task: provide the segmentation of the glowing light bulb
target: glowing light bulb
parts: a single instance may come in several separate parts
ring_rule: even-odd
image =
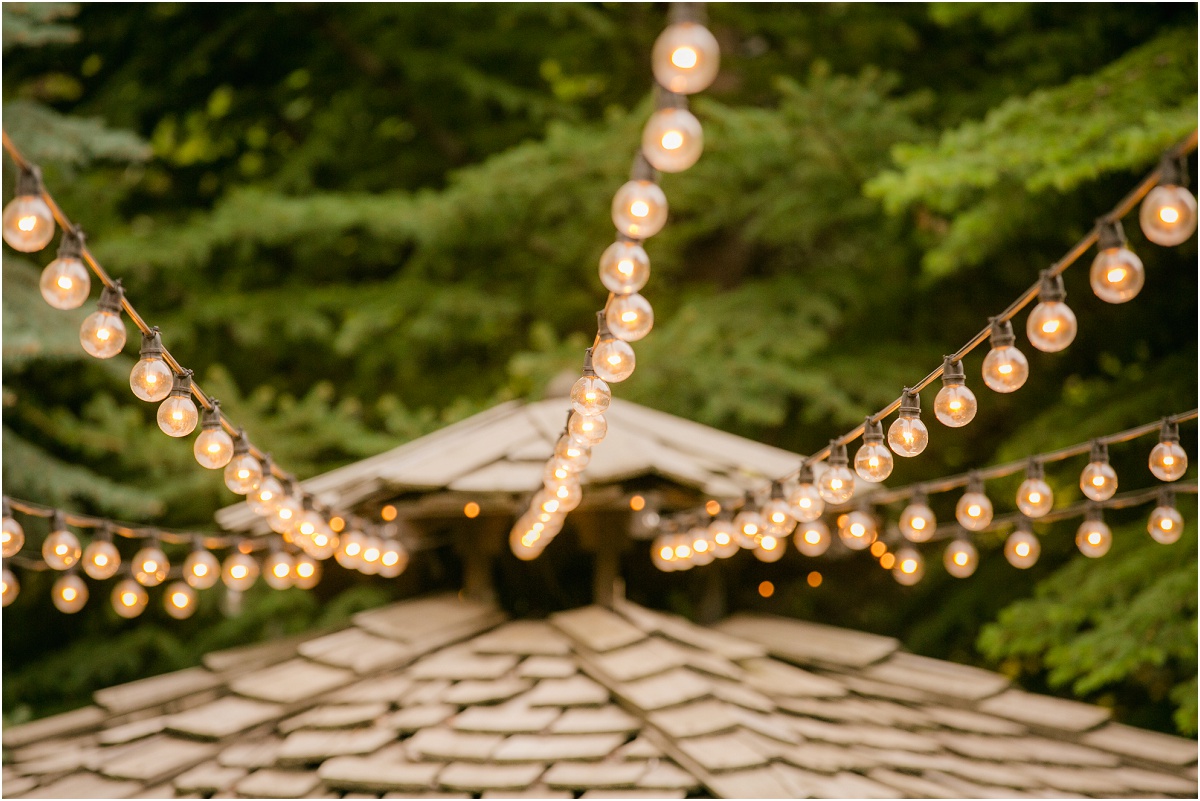
[[[90,274],[81,259],[82,233],[75,231],[64,231],[57,256],[42,272],[39,285],[42,296],[49,305],[57,309],[66,310],[78,308],[84,303],[89,295],[91,286]]]
[[[283,495],[275,505],[274,510],[266,518],[269,527],[277,533],[290,535],[300,521],[303,510],[300,501],[289,495]]]
[[[828,527],[820,519],[801,523],[794,532],[793,538],[795,547],[805,556],[814,557],[822,555],[830,546],[832,539]]]
[[[697,526],[687,532],[686,538],[690,545],[692,553],[691,559],[695,565],[702,566],[712,563],[716,559],[714,543],[708,539],[708,532],[706,527]]]
[[[170,393],[173,386],[173,372],[161,357],[164,351],[158,329],[154,327],[149,334],[143,334],[141,347],[139,353],[139,359],[130,373],[130,386],[135,396],[144,401],[157,402],[164,400]]]
[[[263,483],[263,470],[262,465],[249,451],[249,443],[240,430],[238,437],[233,440],[233,456],[225,466],[223,474],[224,481],[228,489],[237,494],[244,495],[249,495]]]
[[[48,245],[54,236],[55,224],[52,212],[41,196],[42,189],[40,173],[34,168],[21,169],[18,179],[15,198],[4,207],[2,222],[3,240],[15,250],[27,253],[39,251]]]
[[[197,408],[191,397],[192,379],[192,370],[187,370],[174,375],[172,388],[169,397],[160,404],[157,413],[157,422],[162,431],[172,437],[181,437],[189,435],[196,427],[199,417]]]
[[[183,577],[187,584],[196,589],[206,589],[212,587],[221,577],[221,567],[215,556],[208,551],[199,548],[194,550],[186,557],[183,568]]]
[[[1115,494],[1118,484],[1117,474],[1109,463],[1108,458],[1107,446],[1101,442],[1092,443],[1091,460],[1081,473],[1080,478],[1080,487],[1085,496],[1094,501],[1103,501],[1109,499]]]
[[[766,522],[754,503],[752,498],[748,498],[745,507],[734,517],[733,524],[735,541],[742,549],[754,549],[758,547],[758,540],[765,533]]]
[[[1044,352],[1059,352],[1070,345],[1077,333],[1077,320],[1071,309],[1063,302],[1066,293],[1061,275],[1052,277],[1046,270],[1041,273],[1041,284],[1039,292],[1039,302],[1030,315],[1027,321],[1027,337],[1033,346]]]
[[[130,619],[140,616],[148,605],[149,595],[141,585],[131,579],[126,579],[121,581],[115,586],[111,595],[111,602],[116,613],[123,618]]]
[[[792,515],[800,522],[810,522],[818,519],[824,511],[825,502],[814,482],[812,467],[806,464],[801,470],[798,479],[798,483],[788,494],[788,501]]]
[[[1168,420],[1163,423],[1159,441],[1152,450],[1149,457],[1149,468],[1153,475],[1161,481],[1170,482],[1178,480],[1186,473],[1188,465],[1188,457],[1186,452],[1179,443],[1179,433],[1177,424]]]
[[[943,386],[935,397],[934,410],[936,418],[947,427],[963,427],[973,420],[977,411],[977,401],[974,394],[964,383],[965,376],[961,361],[954,360],[950,357],[945,357],[942,378]]]
[[[647,282],[650,274],[650,262],[647,254],[640,244],[625,240],[618,240],[609,246],[602,254],[599,265],[599,273],[602,284],[611,292],[618,295],[624,295],[639,291]]]
[[[923,494],[916,494],[909,505],[902,511],[898,525],[903,536],[908,540],[915,543],[927,542],[932,536],[936,529],[936,519]]]
[[[982,376],[986,385],[995,392],[1010,393],[1015,391],[1026,383],[1029,373],[1028,359],[1014,346],[1015,336],[1010,322],[992,319],[991,348],[982,365]]]
[[[902,397],[898,418],[890,425],[888,433],[888,444],[896,455],[911,457],[918,455],[925,450],[928,443],[928,429],[920,418],[920,403],[919,394],[911,393],[906,386]]]
[[[1139,257],[1125,246],[1125,238],[1119,221],[1112,221],[1102,228],[1098,245],[1099,250],[1090,268],[1090,283],[1094,293],[1106,303],[1117,304],[1129,301],[1139,293],[1144,285],[1145,275],[1143,264]]]
[[[247,494],[247,501],[253,511],[260,516],[272,515],[281,501],[286,495],[279,481],[270,474],[269,462],[263,461],[262,466],[263,477],[258,487]]]
[[[1098,558],[1103,556],[1111,549],[1112,539],[1112,533],[1110,529],[1103,521],[1098,510],[1092,510],[1076,532],[1076,544],[1080,552],[1085,556],[1091,558]]]
[[[5,567],[0,574],[0,601],[3,607],[7,607],[16,599],[19,594],[20,588],[19,583],[12,571]]]
[[[869,416],[864,426],[863,443],[855,455],[854,465],[856,473],[865,481],[878,483],[886,479],[892,473],[894,462],[891,452],[883,445],[884,439],[881,423],[873,421]]]
[[[613,336],[626,342],[638,341],[647,335],[653,327],[654,321],[653,309],[645,298],[636,292],[631,294],[613,296],[607,305],[605,312],[605,321]],[[632,350],[630,349],[630,364],[632,364]],[[632,366],[628,370],[632,371]]]
[[[676,569],[673,563],[675,559],[674,549],[665,535],[659,535],[653,542],[651,546],[651,560],[653,565],[662,572],[672,572]]]
[[[1147,531],[1156,542],[1166,545],[1176,542],[1180,537],[1183,531],[1184,522],[1182,516],[1174,505],[1174,494],[1169,490],[1164,490],[1160,495],[1158,504],[1149,517]]]
[[[1041,548],[1039,539],[1027,528],[1021,527],[1012,532],[1006,540],[1004,547],[1004,554],[1007,561],[1014,567],[1021,569],[1033,567],[1040,555]]]
[[[121,564],[121,558],[119,552],[112,542],[105,540],[95,539],[84,550],[82,556],[82,566],[84,571],[89,577],[99,580],[105,580],[116,574]]]
[[[962,495],[956,505],[956,518],[961,526],[969,531],[980,531],[989,526],[993,518],[993,506],[991,501],[983,492],[981,483],[973,481],[969,490]]]
[[[230,463],[234,453],[234,444],[232,438],[222,429],[219,402],[213,400],[213,409],[205,411],[201,432],[194,442],[194,456],[201,466],[208,469],[220,469]]]
[[[719,517],[712,520],[708,527],[708,538],[713,544],[715,558],[724,559],[733,556],[739,549],[735,534],[733,521]]]
[[[283,551],[275,551],[267,556],[263,563],[262,570],[264,581],[273,589],[281,590],[289,588],[293,582],[293,575],[294,560],[291,555]]]
[[[379,538],[371,537],[364,542],[359,571],[367,575],[373,575],[379,572],[380,565],[380,559],[382,555],[382,542]]]
[[[1163,246],[1173,246],[1181,244],[1193,235],[1197,225],[1197,201],[1190,191],[1180,185],[1186,166],[1182,157],[1175,163],[1169,156],[1162,165],[1162,182],[1148,193],[1141,206],[1139,220],[1143,232],[1150,241]]]
[[[19,522],[12,516],[7,499],[3,500],[3,520],[0,529],[0,553],[6,558],[16,555],[23,547],[25,540],[23,528]]]
[[[831,442],[827,469],[818,477],[816,486],[820,495],[825,502],[831,504],[839,504],[844,503],[852,497],[854,492],[854,477],[847,465],[846,445]]]
[[[60,611],[67,614],[75,614],[85,606],[89,596],[89,590],[84,580],[74,573],[69,573],[62,576],[55,581],[51,591],[51,596],[54,606]]]
[[[338,548],[335,552],[334,556],[336,560],[343,568],[357,570],[361,563],[361,557],[365,536],[357,530],[353,530],[342,536]]]
[[[561,436],[556,444],[554,454],[556,463],[566,467],[575,474],[585,469],[590,461],[591,449],[568,436]]]
[[[919,582],[925,573],[924,561],[919,551],[909,547],[903,547],[896,552],[891,570],[894,579],[903,586],[912,586]]]
[[[578,481],[569,480],[561,482],[549,483],[544,486],[544,490],[557,501],[558,505],[555,511],[564,514],[577,508],[582,498],[582,490]]]
[[[868,513],[861,511],[853,511],[845,516],[844,524],[839,527],[839,536],[843,544],[851,550],[863,550],[869,548],[877,539],[878,531],[875,519]]]
[[[121,352],[126,342],[126,330],[121,317],[121,301],[124,296],[119,279],[113,286],[105,286],[97,305],[97,311],[85,318],[80,329],[80,342],[85,351],[93,357],[103,359],[111,358]]]
[[[571,392],[572,407],[578,413],[585,416],[602,414],[608,409],[612,398],[610,389],[607,383],[593,374],[589,375],[585,373],[573,386]]]
[[[600,339],[593,348],[593,366],[597,376],[608,383],[619,383],[630,377],[634,371],[636,364],[636,357],[633,349],[628,343],[609,334],[607,338]]]
[[[79,541],[74,533],[66,529],[60,518],[56,516],[55,521],[52,525],[53,530],[42,543],[42,553],[43,559],[52,570],[65,570],[73,566],[79,561],[82,551]]]
[[[1031,461],[1027,470],[1025,479],[1017,490],[1016,501],[1019,510],[1029,518],[1040,518],[1046,514],[1052,509],[1054,500],[1052,489],[1044,479],[1044,469],[1041,463],[1035,461]]]
[[[614,196],[611,208],[612,221],[619,232],[633,239],[643,240],[657,234],[664,227],[668,214],[668,203],[665,195],[659,185],[647,180],[631,180],[623,185]]]
[[[957,539],[952,541],[945,551],[943,560],[945,568],[950,575],[957,578],[966,578],[974,573],[978,564],[978,552],[972,543],[964,539]]]
[[[191,586],[182,582],[174,582],[167,586],[163,598],[164,608],[168,615],[177,620],[187,619],[195,613],[197,602],[197,594]]]
[[[783,557],[786,550],[787,541],[786,537],[777,537],[770,534],[766,534],[760,538],[758,545],[759,547],[753,550],[754,557],[762,562],[769,563],[776,562]]]
[[[664,108],[653,113],[644,128],[642,140],[642,154],[655,169],[668,173],[676,173],[688,169],[697,162],[703,150],[703,131],[699,120],[685,108]]]
[[[716,39],[705,27],[695,22],[685,21],[670,25],[656,39],[652,52],[652,65],[655,78],[661,86],[675,93],[690,94],[702,91],[710,85],[717,75],[720,61],[720,49]]]
[[[603,441],[607,433],[607,425],[606,418],[601,414],[586,416],[573,412],[568,422],[568,433],[570,437],[583,446],[590,448]],[[555,478],[560,478],[556,474]]]
[[[168,560],[164,552],[155,545],[150,545],[138,551],[134,556],[131,562],[131,568],[134,579],[140,584],[147,587],[152,587],[161,584],[167,576],[170,568]]]
[[[511,530],[509,541],[511,551],[517,558],[523,561],[530,561],[537,558],[541,553],[544,547],[539,538],[529,532],[522,530],[518,525]]]
[[[239,551],[235,551],[227,557],[222,567],[222,581],[230,590],[241,591],[249,589],[254,583],[258,577],[260,570],[258,563],[251,555]]]
[[[307,554],[296,555],[293,571],[293,580],[296,587],[306,590],[311,589],[319,583],[322,572],[321,562],[315,560]]]

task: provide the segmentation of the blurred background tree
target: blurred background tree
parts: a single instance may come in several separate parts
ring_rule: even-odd
[[[666,17],[664,4],[4,4],[4,126],[45,172],[49,187],[87,231],[94,250],[232,417],[298,475],[311,475],[383,450],[512,397],[536,398],[559,371],[576,368],[603,298],[594,265],[612,235],[606,207],[626,172],[650,106],[648,52]],[[712,5],[711,26],[722,44],[722,75],[694,106],[705,126],[706,154],[692,171],[662,179],[672,207],[670,225],[650,243],[657,328],[638,348],[640,369],[618,395],[805,454],[887,402],[973,333],[1081,235],[1196,119],[1196,6],[1179,4],[828,4]],[[956,582],[935,569],[917,588],[900,588],[868,558],[811,561],[793,553],[773,566],[740,557],[727,566],[730,604],[895,635],[917,653],[998,667],[1028,687],[1103,702],[1132,724],[1196,732],[1196,508],[1185,500],[1186,535],[1172,547],[1148,543],[1142,510],[1110,515],[1118,541],[1104,560],[1085,560],[1074,551],[1071,523],[1044,527],[1044,557],[1033,570],[1014,572],[991,545],[973,579]],[[53,312],[37,297],[37,273],[52,253],[21,258],[4,251],[4,491],[19,497],[160,525],[210,526],[212,511],[236,499],[177,442],[165,439],[126,386],[132,355],[97,363],[75,344],[80,314]],[[1081,325],[1075,346],[1054,356],[1028,349],[1033,376],[1014,397],[982,392],[979,421],[964,430],[937,429],[925,457],[898,465],[894,482],[909,482],[1042,451],[1192,407],[1196,402],[1196,243],[1157,249],[1131,224],[1126,232],[1147,266],[1147,286],[1132,304],[1110,307],[1089,293],[1085,268],[1069,271],[1066,285]],[[4,614],[4,709],[9,722],[82,704],[94,688],[195,663],[209,649],[334,623],[357,609],[453,581],[445,554],[421,554],[431,564],[389,584],[331,570],[316,592],[249,592],[240,615],[226,617],[213,597],[182,625],[152,610],[135,622],[119,621],[100,597],[70,618],[50,607],[46,576],[23,575],[24,593]],[[689,614],[700,594],[700,573],[659,575],[639,553],[626,564],[632,598]],[[1113,449],[1123,488],[1150,484],[1142,444]],[[1079,496],[1073,463],[1049,477],[1062,503]],[[753,589],[768,577],[779,589],[768,601]],[[544,607],[581,602],[565,588]],[[815,567],[826,575],[819,589],[803,579]]]

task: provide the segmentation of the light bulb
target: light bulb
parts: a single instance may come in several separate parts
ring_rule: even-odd
[[[568,433],[575,441],[586,447],[592,447],[604,440],[607,433],[607,422],[603,414],[586,416],[573,412],[568,422]],[[560,478],[556,474],[554,478]]]
[[[878,483],[883,481],[892,473],[894,462],[891,452],[883,445],[884,440],[881,423],[873,421],[869,416],[864,426],[863,443],[855,455],[854,465],[856,473],[865,481]]]
[[[708,529],[708,538],[713,544],[715,558],[722,559],[731,557],[740,549],[736,539],[734,526],[731,520],[720,518],[715,518],[710,523]]]
[[[898,525],[903,536],[908,540],[915,543],[927,542],[932,536],[936,529],[936,517],[926,501],[924,495],[915,495],[911,503],[902,511]]]
[[[944,553],[944,566],[950,575],[957,578],[967,578],[975,572],[978,562],[978,552],[972,543],[964,539],[956,539],[950,543]]]
[[[844,524],[839,529],[839,536],[846,547],[852,550],[863,550],[871,546],[877,538],[878,532],[876,521],[870,514],[862,511],[853,511],[845,516]]]
[[[1041,284],[1039,292],[1039,302],[1027,319],[1027,338],[1032,345],[1043,352],[1059,352],[1070,345],[1077,333],[1077,320],[1071,309],[1063,302],[1066,293],[1061,275],[1051,276],[1046,270],[1041,273]]]
[[[293,580],[296,587],[307,590],[315,587],[320,580],[322,569],[320,562],[315,560],[307,554],[296,555],[293,570]]]
[[[587,446],[582,445],[577,441],[568,436],[561,436],[556,444],[554,454],[558,464],[565,466],[573,472],[577,473],[585,469],[590,461],[591,451]]]
[[[272,476],[266,463],[263,462],[263,478],[257,488],[247,494],[247,501],[254,512],[262,517],[273,514],[279,503],[285,496],[282,486],[277,479]]]
[[[148,593],[141,585],[131,579],[126,579],[121,581],[115,586],[111,595],[111,602],[116,613],[123,618],[130,619],[140,616],[147,606],[149,599]]]
[[[578,481],[565,481],[545,485],[545,490],[558,501],[557,513],[567,513],[577,508],[582,498],[582,490]]]
[[[74,614],[81,610],[88,600],[89,592],[87,585],[79,576],[73,573],[69,573],[62,576],[55,581],[51,591],[51,596],[54,606],[60,611],[67,614]]]
[[[920,418],[920,408],[919,395],[905,388],[901,401],[899,416],[889,427],[888,436],[889,445],[895,454],[907,457],[913,457],[924,451],[928,443],[928,429]]]
[[[746,549],[753,549],[758,547],[758,540],[764,533],[766,525],[763,517],[750,499],[747,506],[734,517],[733,523],[735,540],[740,547]]]
[[[22,168],[18,178],[15,198],[4,207],[2,227],[4,241],[15,250],[27,253],[39,251],[48,245],[54,236],[55,224],[53,215],[48,205],[41,197],[42,188],[40,173],[34,168]]]
[[[663,572],[672,572],[676,569],[673,563],[675,558],[673,549],[665,535],[659,535],[653,542],[651,546],[651,560],[655,567]]]
[[[134,556],[131,562],[131,568],[133,576],[139,584],[149,587],[157,586],[163,582],[167,576],[170,566],[165,554],[158,546],[150,545],[139,550]]]
[[[822,555],[829,547],[831,543],[831,537],[828,527],[820,520],[814,520],[799,524],[793,536],[795,546],[804,556],[814,557]]]
[[[1147,531],[1156,542],[1166,545],[1176,542],[1182,534],[1184,522],[1182,516],[1173,504],[1173,497],[1169,491],[1165,491],[1160,498],[1158,505],[1152,512],[1148,520]]]
[[[608,303],[605,312],[608,327],[616,338],[628,342],[638,341],[649,333],[654,323],[654,315],[650,304],[644,297],[637,293],[625,295],[614,295]]]
[[[144,401],[153,402],[161,401],[169,395],[173,386],[173,374],[170,368],[161,357],[163,350],[156,327],[151,334],[144,334],[138,360],[130,374],[130,386],[135,396]]]
[[[157,422],[162,431],[172,437],[181,437],[189,435],[196,427],[199,417],[197,408],[191,397],[192,371],[186,370],[174,375],[172,388],[169,397],[159,405],[157,416]]]
[[[197,595],[194,589],[186,583],[180,582],[174,582],[167,586],[163,598],[164,608],[168,615],[177,620],[187,619],[195,613],[197,602]]]
[[[20,588],[19,583],[12,571],[5,567],[0,574],[0,602],[5,608],[9,605],[16,599],[19,594]]]
[[[943,368],[942,387],[935,397],[934,410],[936,418],[946,426],[955,428],[965,426],[973,420],[977,411],[977,401],[975,395],[964,383],[965,376],[961,362],[945,356]]]
[[[675,565],[678,570],[687,570],[694,566],[692,559],[693,554],[690,541],[685,534],[676,534],[671,541],[675,555]]]
[[[813,480],[813,472],[811,466],[805,465],[801,470],[797,485],[788,493],[788,502],[792,515],[800,522],[810,522],[818,519],[823,512],[825,503]]]
[[[1107,244],[1103,233],[1099,251],[1093,261],[1090,271],[1090,282],[1093,292],[1103,301],[1113,304],[1124,303],[1134,298],[1142,289],[1145,279],[1145,271],[1141,260],[1136,254],[1123,246],[1124,238],[1123,234],[1118,238],[1111,238]]]
[[[786,547],[787,541],[786,537],[777,537],[770,534],[766,534],[759,540],[758,547],[753,552],[754,556],[759,560],[766,563],[771,563],[776,562],[783,557]]]
[[[264,581],[273,589],[281,590],[289,588],[293,582],[293,575],[294,560],[291,555],[283,551],[275,551],[267,556],[262,567]]]
[[[79,561],[82,551],[79,541],[76,535],[63,527],[55,527],[54,531],[43,541],[42,548],[43,559],[52,570],[65,570],[71,567]]]
[[[105,580],[115,575],[121,564],[121,558],[118,550],[111,541],[95,539],[83,550],[82,561],[83,569],[88,576],[97,580]]]
[[[62,310],[78,309],[89,296],[91,283],[89,271],[81,260],[82,240],[82,233],[68,230],[64,232],[56,258],[43,270],[40,280],[40,291],[46,302],[54,308]]]
[[[1084,556],[1091,558],[1098,558],[1104,556],[1110,548],[1112,543],[1112,532],[1099,516],[1098,510],[1089,514],[1077,531],[1076,540],[1077,547]]]
[[[1017,528],[1006,540],[1004,547],[1004,554],[1007,561],[1014,567],[1021,569],[1027,569],[1035,564],[1040,554],[1040,542],[1036,536],[1026,528]]]
[[[584,417],[604,413],[608,408],[612,400],[611,391],[606,382],[594,375],[585,374],[574,383],[571,392],[572,408]]]
[[[992,319],[991,348],[982,365],[982,376],[986,385],[995,392],[1010,393],[1015,391],[1026,383],[1029,373],[1029,362],[1021,351],[1014,346],[1015,336],[1010,322]]]
[[[764,532],[777,538],[784,538],[795,528],[797,521],[792,517],[788,503],[781,497],[782,493],[780,488],[780,497],[773,497],[763,506],[761,511],[764,521]]]
[[[1175,183],[1180,178],[1176,175],[1150,191],[1142,203],[1139,215],[1140,226],[1147,239],[1162,246],[1174,246],[1183,243],[1195,232],[1197,224],[1197,201],[1190,191]]]
[[[1051,488],[1044,479],[1044,468],[1042,464],[1035,461],[1031,461],[1026,473],[1026,477],[1018,489],[1016,499],[1018,509],[1029,518],[1040,518],[1049,512],[1053,506],[1053,493]]]
[[[701,566],[711,564],[715,559],[715,545],[708,538],[707,528],[698,526],[691,529],[687,534],[687,539],[691,542],[692,560],[695,565]]]
[[[639,243],[625,240],[618,240],[609,246],[601,256],[599,270],[600,279],[605,288],[618,296],[637,292],[647,283],[650,273],[650,263],[647,253]]]
[[[121,352],[126,342],[126,330],[121,317],[121,301],[124,295],[119,280],[112,286],[106,286],[102,292],[95,311],[84,320],[80,329],[80,342],[85,351],[93,357],[103,359],[111,358]]]
[[[1185,474],[1188,466],[1188,457],[1186,452],[1179,443],[1178,425],[1168,420],[1163,423],[1159,441],[1151,451],[1149,459],[1149,468],[1153,475],[1161,481],[1170,482],[1178,480]]]
[[[509,542],[512,553],[519,559],[523,561],[531,561],[541,555],[544,545],[540,542],[540,538],[527,531],[523,531],[518,527],[514,527],[510,534]]]
[[[359,571],[367,575],[373,575],[378,573],[380,565],[380,559],[382,555],[382,542],[379,538],[371,537],[364,542]]]
[[[251,588],[261,571],[257,562],[251,555],[236,551],[227,557],[222,567],[222,580],[229,590],[242,591]]]
[[[670,25],[657,37],[652,50],[652,65],[656,81],[663,87],[675,93],[690,94],[702,91],[710,85],[717,75],[720,61],[720,49],[716,39],[703,25],[688,20]]]
[[[980,531],[987,527],[993,519],[993,506],[991,500],[982,492],[982,485],[973,482],[971,489],[962,495],[956,505],[956,518],[961,526],[969,531]]]
[[[274,510],[266,518],[269,527],[278,534],[290,534],[299,522],[303,511],[300,501],[288,495],[283,495],[275,505]]]
[[[854,492],[854,477],[847,466],[846,445],[831,442],[827,469],[820,476],[817,481],[817,488],[820,495],[825,502],[831,504],[839,504],[844,503],[852,497]]]
[[[198,548],[194,550],[186,557],[183,568],[183,577],[187,584],[196,589],[206,589],[212,587],[220,579],[221,567],[215,556],[207,550]]]
[[[201,466],[208,469],[219,469],[225,467],[233,457],[234,445],[232,438],[221,428],[221,418],[218,404],[214,401],[214,408],[205,412],[202,430],[194,442],[194,456]]]
[[[611,207],[612,221],[619,232],[633,239],[643,240],[652,236],[661,231],[667,219],[668,211],[667,199],[661,188],[651,181],[634,179],[622,185],[614,196]]]
[[[342,537],[338,548],[335,553],[335,558],[339,565],[347,569],[359,569],[365,536],[360,531],[351,531]]]
[[[686,170],[695,164],[703,151],[703,131],[699,120],[686,108],[663,108],[652,114],[643,130],[642,145],[642,154],[655,169],[668,173],[676,173]]]
[[[24,545],[25,539],[23,528],[19,522],[12,516],[8,506],[7,500],[5,500],[2,527],[0,531],[0,553],[6,558],[16,555]]]
[[[895,560],[891,571],[894,578],[898,583],[904,586],[912,586],[919,582],[924,574],[924,561],[919,551],[909,547],[904,547],[895,552]]]
[[[248,495],[261,485],[263,478],[263,472],[261,464],[254,456],[249,453],[244,438],[240,438],[234,441],[234,455],[226,465],[223,474],[224,481],[228,489],[235,493],[242,495]]]
[[[631,376],[635,369],[636,361],[634,350],[627,342],[610,335],[608,338],[601,339],[593,348],[593,366],[597,376],[607,382],[618,383],[625,380]]]
[[[1109,499],[1115,494],[1118,484],[1118,478],[1116,473],[1109,463],[1106,443],[1100,442],[1093,442],[1090,461],[1080,474],[1080,487],[1085,496],[1094,501],[1103,501]]]

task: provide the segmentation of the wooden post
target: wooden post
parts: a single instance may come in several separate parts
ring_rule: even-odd
[[[629,539],[627,531],[629,514],[624,511],[593,511],[578,515],[574,522],[578,531],[582,547],[594,554],[593,590],[593,603],[610,609],[614,607],[614,600],[618,593],[623,594],[623,590],[616,590],[620,577],[620,555],[628,547]]]
[[[492,571],[494,558],[511,522],[507,517],[495,516],[468,521],[456,537],[456,549],[463,560],[463,593],[466,598],[483,603],[495,604],[496,596]]]

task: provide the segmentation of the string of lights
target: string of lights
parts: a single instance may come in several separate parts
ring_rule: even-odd
[[[604,414],[612,400],[611,384],[623,382],[633,374],[637,360],[632,345],[650,333],[654,320],[652,305],[640,294],[650,277],[650,259],[642,243],[663,229],[668,215],[667,197],[658,184],[659,172],[678,173],[694,165],[704,149],[701,122],[688,110],[687,96],[705,90],[718,75],[720,51],[716,39],[704,25],[704,3],[672,3],[667,27],[654,43],[651,56],[655,87],[655,109],[644,127],[641,145],[634,159],[629,180],[618,189],[611,203],[611,215],[618,237],[602,254],[599,266],[600,281],[610,291],[604,308],[597,313],[597,335],[585,355],[583,373],[570,390],[572,408],[544,471],[543,488],[532,496],[528,509],[515,523],[510,534],[510,549],[521,560],[535,559],[561,530],[566,515],[580,504],[583,493],[578,475],[590,461],[591,449],[605,438],[608,429]]]

